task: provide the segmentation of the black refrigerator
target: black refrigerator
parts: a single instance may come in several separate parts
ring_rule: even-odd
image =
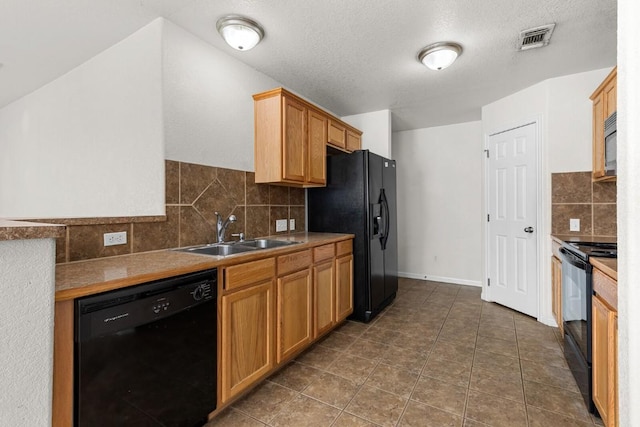
[[[398,286],[397,268],[396,171],[396,163],[366,150],[361,150],[348,154],[335,154],[327,157],[327,187],[309,189],[307,194],[308,200],[308,232],[333,232],[354,234],[354,312],[350,318],[358,321],[369,322],[395,298]]]

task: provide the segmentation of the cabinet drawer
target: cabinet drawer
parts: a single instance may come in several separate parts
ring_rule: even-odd
[[[261,260],[236,265],[225,268],[225,290],[230,290],[254,283],[255,283],[275,277],[275,261],[273,257]]]
[[[311,264],[312,256],[310,248],[309,250],[302,251],[286,255],[280,256],[277,259],[277,266],[278,276],[306,268],[308,268]]]
[[[593,289],[595,293],[599,295],[601,299],[611,306],[614,310],[617,310],[617,283],[615,280],[603,273],[599,270],[594,268],[593,271]]]
[[[337,248],[337,254],[335,255],[339,256],[347,254],[352,253],[353,249],[352,248],[352,239],[351,239],[339,242],[336,244]]]
[[[317,263],[324,260],[329,259],[335,256],[335,244],[329,244],[313,248],[313,263]]]

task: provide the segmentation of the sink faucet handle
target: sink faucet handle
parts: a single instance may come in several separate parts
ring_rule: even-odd
[[[242,242],[246,239],[243,238],[245,237],[243,232],[239,232],[241,233],[236,233],[232,234],[232,237],[239,237],[239,241]]]

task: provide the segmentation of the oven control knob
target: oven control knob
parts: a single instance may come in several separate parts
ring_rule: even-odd
[[[192,295],[194,299],[194,300],[198,301],[202,299],[204,296],[205,291],[202,286],[198,286],[193,292]]]

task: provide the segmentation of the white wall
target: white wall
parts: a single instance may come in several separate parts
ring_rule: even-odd
[[[636,0],[618,0],[618,75],[617,79],[618,143],[618,242],[619,248],[618,269],[618,299],[619,309],[618,362],[620,426],[624,427],[640,425],[640,346],[640,309],[640,247],[640,180],[640,106],[640,47],[637,42],[640,38],[640,6]]]
[[[51,404],[52,395],[53,319],[55,247],[55,239],[0,241],[0,338],[0,383],[2,387],[0,398],[0,426],[50,426],[52,413]]]
[[[165,123],[165,143],[167,159],[242,170],[254,170],[254,151],[253,94],[281,86],[278,82],[231,57],[169,21],[164,21],[163,38],[163,103]]]
[[[61,77],[0,110],[0,217],[50,218],[155,215],[164,215],[164,157],[161,88],[161,21],[157,20]]]
[[[609,73],[612,68],[606,68],[557,78],[548,80],[547,136],[549,159],[549,173],[563,172],[588,171],[592,169],[592,119],[593,111],[592,102],[589,97]]]
[[[478,121],[445,126],[393,133],[393,154],[398,164],[399,270],[401,276],[480,286],[482,278],[482,202],[481,197],[483,173],[482,168],[482,124]]]
[[[381,110],[378,111],[342,117],[342,120],[362,131],[363,131],[362,140],[362,148],[367,149],[381,156],[388,158],[392,158],[392,143],[391,120],[391,114],[390,110]]]

